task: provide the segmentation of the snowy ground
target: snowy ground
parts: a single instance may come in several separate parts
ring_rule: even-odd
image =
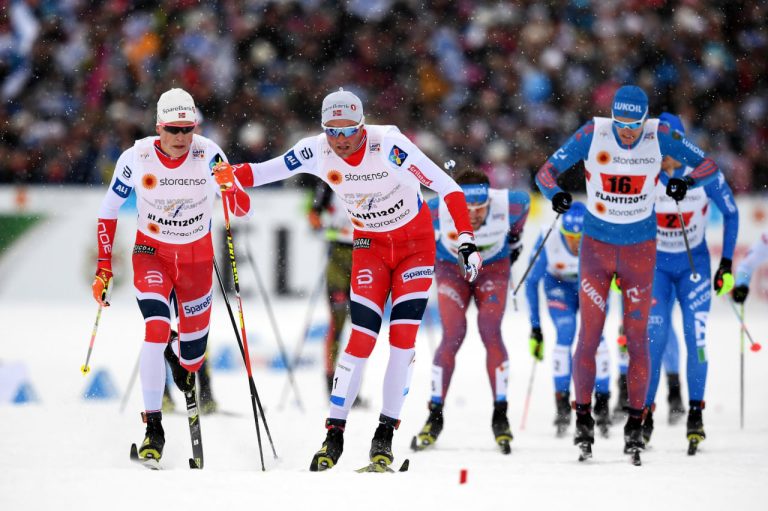
[[[652,508],[683,509],[762,508],[768,471],[768,352],[746,353],[746,428],[739,430],[739,327],[725,303],[716,300],[709,328],[710,373],[705,420],[708,437],[697,456],[687,457],[684,425],[666,426],[666,404],[660,399],[658,426],[642,467],[632,467],[621,451],[620,427],[615,426],[610,440],[597,439],[593,461],[580,465],[571,439],[555,439],[551,422],[554,408],[549,363],[554,331],[546,318],[547,359],[538,368],[527,427],[521,431],[520,420],[532,361],[527,353],[527,312],[508,312],[504,329],[511,360],[510,417],[515,437],[511,456],[498,454],[490,430],[491,398],[483,362],[484,352],[476,332],[472,330],[460,354],[446,409],[446,428],[433,452],[410,453],[408,443],[426,419],[433,331],[420,334],[414,379],[394,445],[398,463],[408,456],[412,468],[404,475],[355,474],[352,470],[364,465],[381,401],[380,388],[387,350],[384,331],[368,367],[362,392],[373,406],[352,412],[347,429],[345,452],[338,466],[326,474],[309,473],[309,460],[324,438],[323,421],[327,411],[319,360],[320,342],[309,343],[304,354],[317,361],[296,373],[306,409],[303,414],[294,403],[279,407],[286,372],[264,368],[258,361],[276,353],[262,306],[254,299],[246,302],[246,319],[257,364],[254,375],[280,459],[273,460],[265,439],[266,472],[261,473],[247,381],[241,364],[236,371],[214,373],[213,389],[221,408],[241,415],[202,417],[206,469],[191,472],[186,462],[191,453],[185,416],[168,414],[164,420],[167,440],[162,472],[152,472],[128,462],[129,445],[144,436],[138,413],[142,407],[138,386],[132,393],[125,413],[119,413],[119,399],[99,403],[81,399],[88,380],[78,371],[84,360],[96,308],[88,302],[48,304],[0,303],[2,362],[25,361],[39,400],[35,405],[0,405],[0,510],[57,509],[182,509],[187,504],[199,509],[277,506],[281,509],[307,509],[311,507],[356,508],[368,505],[407,509],[488,509],[503,506],[550,509]],[[143,324],[134,301],[127,298],[104,313],[92,360],[93,371],[108,369],[122,396],[138,353]],[[286,342],[293,346],[300,334],[307,301],[295,300],[275,304]],[[216,299],[210,349],[213,354],[234,343],[222,299]],[[752,332],[765,341],[768,319],[754,303],[747,316]],[[468,469],[468,483],[459,485],[460,469]],[[616,319],[612,317],[606,331],[615,332]]]

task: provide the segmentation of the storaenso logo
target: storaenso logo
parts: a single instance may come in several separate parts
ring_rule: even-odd
[[[348,212],[354,217],[363,220],[368,220],[388,216],[393,214],[398,211],[402,207],[404,203],[403,198],[393,206],[386,210],[369,212],[370,213],[357,213],[350,211]]]
[[[197,186],[206,184],[206,179],[198,178],[163,178],[159,180],[160,186]]]
[[[377,172],[369,174],[353,174],[349,173],[344,175],[344,179],[348,181],[369,181],[381,179],[388,177],[389,173],[386,171],[381,172]]]
[[[434,268],[431,266],[423,266],[421,267],[415,267],[408,270],[402,273],[402,281],[407,282],[414,279],[425,278],[429,278],[431,279],[434,273]]]
[[[182,304],[185,316],[189,317],[199,315],[203,313],[210,307],[212,300],[212,295],[210,291],[208,294],[202,297],[192,301],[186,302]]]
[[[653,157],[635,158],[626,158],[619,156],[613,156],[613,163],[627,165],[654,164],[658,161]]]
[[[621,102],[616,102],[613,106],[613,110],[619,110],[632,112],[643,113],[643,108],[639,105],[631,103]]]

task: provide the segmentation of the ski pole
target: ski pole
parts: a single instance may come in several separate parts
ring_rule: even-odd
[[[81,372],[85,377],[90,371],[89,363],[95,341],[102,311],[104,307],[103,303],[99,303],[97,313],[92,332],[85,362],[80,368]],[[111,288],[109,284],[111,282],[107,282],[103,295],[103,301],[109,306],[109,297],[111,293]]]
[[[744,329],[740,329],[740,429],[744,430],[744,351],[745,343],[744,341],[745,337],[744,333]],[[744,313],[744,305],[742,302],[741,307],[741,316],[743,319]]]
[[[295,394],[299,410],[304,413],[304,409],[298,387],[295,380],[293,368],[294,364],[289,358],[283,342],[271,304],[271,302],[267,293],[254,258],[253,259],[249,245],[246,241],[245,248],[246,257],[252,268],[256,278],[258,288],[263,300],[278,347],[286,368],[289,383]]]
[[[520,429],[522,432],[525,428],[532,391],[537,363],[538,361],[534,358],[527,389]]]
[[[686,229],[686,225],[682,213],[680,209],[679,203],[676,199],[675,203],[677,208],[677,213],[686,249],[687,256],[688,260],[691,270],[691,274],[690,278],[691,282],[697,282],[702,278],[695,268],[693,259],[688,239]]]
[[[514,312],[518,312],[518,306],[516,296],[517,295],[513,292],[512,300],[513,302],[513,306]],[[510,287],[514,289],[515,285],[514,284],[514,278],[513,271],[510,267],[510,282],[509,280]]]
[[[734,302],[729,299],[728,301],[732,309],[736,315],[741,325],[742,333],[745,334],[750,342],[750,351],[757,352],[761,350],[761,344],[755,341],[748,330],[743,318],[743,315],[740,315],[738,311]]]
[[[140,367],[141,351],[140,349],[139,355],[136,360],[129,382],[125,392],[121,401],[120,409],[120,413],[123,413],[129,397],[138,375]]]
[[[315,309],[320,296],[325,278],[325,271],[320,271],[317,282],[310,295],[301,338],[294,351],[292,359],[294,368],[298,364],[311,327],[311,322],[313,318]],[[280,403],[278,409],[282,410],[284,406],[290,386],[290,382],[286,380],[281,396]],[[321,265],[321,268],[325,268],[327,262],[326,258],[326,262]]]
[[[261,440],[261,436],[258,422],[257,405],[262,418],[273,452],[274,457],[278,458],[276,453],[253,378],[248,347],[240,289],[232,234],[226,197],[223,193],[222,204],[224,210],[225,228],[229,258],[233,275],[234,286],[237,300],[240,323],[240,333],[238,333],[234,318],[218,267],[214,257],[214,265],[225,301],[246,368],[251,395],[251,399],[257,433],[262,469],[265,470]]]
[[[249,358],[246,358],[246,353],[247,345],[245,348],[241,339],[230,303],[229,302],[218,265],[214,258],[214,268],[232,325],[237,343],[240,350],[241,356],[245,364],[248,377],[252,405],[262,466],[262,470],[265,470],[262,451],[262,446],[260,429],[258,421],[257,406],[262,419],[273,453],[274,458],[277,459],[277,455],[275,449],[257,390],[252,375]]]
[[[525,281],[535,262],[543,248],[548,238],[552,232],[555,226],[561,215],[562,214],[558,213],[555,218],[550,227],[546,233],[541,243],[534,254],[530,261],[528,266],[525,271],[521,279],[518,283],[513,292],[513,301],[516,296],[519,289]]]

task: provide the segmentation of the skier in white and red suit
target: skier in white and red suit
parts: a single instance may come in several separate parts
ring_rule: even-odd
[[[364,124],[362,100],[350,92],[341,89],[325,97],[322,106],[322,125],[324,133],[303,139],[282,156],[260,164],[220,165],[214,172],[233,172],[244,186],[257,186],[291,177],[300,172],[312,174],[324,180],[340,198],[355,229],[352,254],[351,307],[352,332],[346,348],[337,361],[330,399],[330,414],[326,422],[327,436],[322,448],[313,456],[310,471],[330,469],[338,460],[343,450],[343,434],[349,410],[359,391],[363,371],[377,339],[387,296],[391,294],[392,309],[390,317],[390,354],[383,387],[383,405],[369,455],[373,464],[383,468],[393,461],[391,442],[409,386],[414,360],[416,335],[424,312],[433,278],[436,248],[430,213],[420,191],[420,184],[429,187],[442,197],[456,225],[460,244],[460,267],[466,279],[474,281],[482,264],[475,244],[464,195],[460,187],[394,126]]]
[[[137,230],[132,259],[136,297],[145,322],[145,335],[140,358],[140,372],[145,409],[143,416],[147,426],[147,434],[139,452],[140,458],[160,460],[164,444],[164,435],[161,423],[161,405],[166,376],[165,358],[169,359],[175,381],[182,391],[190,391],[194,386],[194,374],[202,365],[205,355],[211,311],[213,250],[210,231],[215,200],[221,189],[210,170],[226,157],[220,147],[208,138],[193,134],[196,123],[196,110],[193,98],[183,89],[171,89],[160,96],[157,105],[156,135],[140,139],[119,157],[109,188],[99,210],[97,271],[93,284],[93,295],[97,302],[107,307],[106,291],[112,278],[111,259],[119,209],[133,190],[136,194]],[[236,182],[225,194],[231,211],[237,216],[249,215],[250,199]],[[171,329],[171,306],[168,298],[175,291],[178,308],[179,336],[172,349],[166,350]]]

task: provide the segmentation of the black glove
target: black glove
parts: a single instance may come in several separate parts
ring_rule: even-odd
[[[522,251],[523,246],[519,234],[515,234],[509,233],[508,240],[510,248],[510,265],[513,265],[519,257]]]
[[[734,279],[732,273],[732,263],[731,259],[723,257],[717,270],[713,280],[713,287],[719,297],[720,296],[729,292],[730,292],[734,284]]]
[[[543,360],[543,336],[542,331],[540,327],[533,327],[530,334],[529,341],[529,350],[531,354],[535,359],[539,361]]]
[[[694,180],[690,176],[685,176],[682,178],[670,178],[666,188],[666,194],[677,202],[682,201],[685,197],[689,187],[694,184]]]
[[[732,298],[735,303],[744,303],[748,295],[749,291],[749,287],[745,285],[739,285],[734,287],[732,293]]]
[[[555,212],[559,214],[562,214],[566,212],[570,209],[572,202],[572,198],[571,194],[567,192],[562,191],[556,193],[552,198],[552,207]]]

